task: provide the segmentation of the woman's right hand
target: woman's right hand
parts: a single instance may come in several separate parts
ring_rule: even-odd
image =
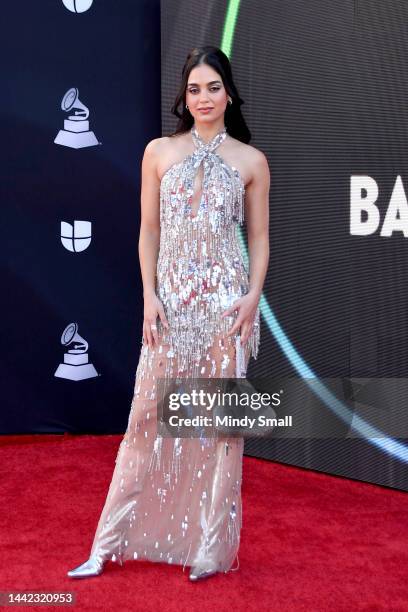
[[[154,343],[158,344],[158,336],[157,329],[151,329],[151,325],[157,325],[157,317],[159,317],[164,327],[169,328],[169,325],[165,314],[163,305],[161,301],[157,296],[156,293],[151,293],[144,297],[144,310],[143,333],[143,341],[148,343],[149,348],[153,349]]]

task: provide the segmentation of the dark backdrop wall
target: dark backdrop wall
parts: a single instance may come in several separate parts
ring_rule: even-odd
[[[57,0],[9,2],[2,12],[1,29],[2,67],[1,122],[1,206],[3,241],[1,252],[2,292],[2,403],[0,428],[1,434],[37,432],[123,432],[126,427],[141,344],[143,312],[138,250],[140,215],[140,164],[146,142],[160,134],[160,8],[158,0],[88,0],[72,2]],[[53,142],[74,110],[61,110],[61,101],[69,88],[77,88],[80,102],[89,109],[88,128],[83,113],[78,135],[72,119],[59,144]],[[67,347],[60,343],[65,327],[77,323],[77,332],[88,344],[87,352],[68,353],[77,343],[69,329],[66,334]],[[68,378],[76,374],[83,378],[76,382]],[[74,99],[68,95],[67,106]],[[92,131],[97,144],[92,144]]]
[[[176,0],[162,1],[162,117],[164,134],[171,132],[175,124],[169,110],[176,91],[181,68],[190,47],[205,44],[220,46],[229,55],[241,97],[246,101],[242,109],[253,135],[251,143],[266,153],[271,171],[270,224],[270,268],[265,282],[260,355],[250,363],[249,375],[258,377],[301,376],[305,364],[319,377],[338,380],[341,400],[363,396],[360,389],[365,388],[365,401],[348,403],[354,415],[352,424],[340,428],[333,438],[246,440],[246,453],[399,488],[408,489],[407,467],[408,451],[402,431],[394,427],[392,438],[386,428],[396,413],[399,425],[406,425],[408,346],[407,236],[400,231],[387,238],[379,235],[397,175],[407,184],[407,64],[406,57],[408,5],[401,0],[294,0],[214,1],[205,3]],[[377,203],[382,223],[373,234],[365,236],[350,235],[350,181],[352,175],[368,175],[376,181],[379,191]],[[368,422],[382,423],[380,445],[358,433],[356,413]],[[304,362],[288,355],[286,337]]]
[[[140,348],[143,311],[141,282],[137,248],[140,219],[140,164],[145,144],[153,137],[171,132],[175,124],[170,112],[186,53],[197,44],[220,45],[230,56],[239,90],[246,103],[243,110],[253,134],[252,144],[267,153],[271,169],[270,231],[271,263],[264,290],[261,351],[249,372],[261,377],[299,375],[299,364],[289,357],[276,321],[304,361],[320,377],[347,379],[351,385],[366,380],[382,383],[381,393],[367,393],[364,402],[352,404],[368,420],[382,415],[385,425],[393,411],[405,408],[407,393],[401,385],[397,394],[389,391],[388,381],[407,382],[407,309],[405,237],[400,231],[387,238],[379,233],[358,237],[350,234],[350,176],[373,176],[379,188],[377,204],[383,221],[397,174],[406,180],[406,42],[407,4],[398,0],[301,0],[211,1],[163,0],[160,8],[158,0],[44,0],[40,3],[23,1],[6,4],[1,24],[2,61],[1,130],[3,140],[1,166],[2,274],[2,390],[0,433],[59,432],[120,433],[126,428]],[[334,439],[274,439],[246,442],[246,453],[407,490],[405,439],[383,435],[381,446],[355,434],[352,424]]]

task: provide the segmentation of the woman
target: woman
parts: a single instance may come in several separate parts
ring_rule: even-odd
[[[127,430],[119,448],[113,477],[96,532],[89,560],[67,574],[73,578],[100,575],[107,560],[121,563],[129,559],[142,559],[190,566],[189,579],[196,580],[230,570],[237,556],[242,518],[241,492],[243,437],[171,438],[157,435],[157,379],[244,377],[250,355],[257,357],[259,342],[259,302],[269,258],[268,233],[269,168],[264,154],[247,144],[250,134],[240,110],[242,102],[233,81],[229,60],[221,50],[208,46],[190,51],[183,69],[181,87],[172,111],[179,119],[176,132],[170,136],[153,140],[146,147],[142,163],[141,220],[139,251],[144,293],[144,314],[142,346]],[[244,221],[244,202],[250,258],[250,277],[245,266],[238,243],[237,226]]]

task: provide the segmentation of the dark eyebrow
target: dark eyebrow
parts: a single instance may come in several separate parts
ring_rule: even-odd
[[[214,80],[216,81],[212,81],[207,84],[209,85],[216,84],[220,84],[222,83],[218,80]],[[198,86],[198,84],[196,83],[188,83],[187,87],[188,86]]]

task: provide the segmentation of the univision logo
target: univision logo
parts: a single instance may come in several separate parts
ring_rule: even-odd
[[[92,227],[90,221],[85,221],[75,220],[73,225],[70,223],[63,221],[61,223],[61,241],[63,245],[67,250],[75,253],[83,251],[87,249],[91,242]]]
[[[93,2],[93,0],[62,0],[65,7],[72,12],[79,13],[81,13],[87,11],[91,6]]]

